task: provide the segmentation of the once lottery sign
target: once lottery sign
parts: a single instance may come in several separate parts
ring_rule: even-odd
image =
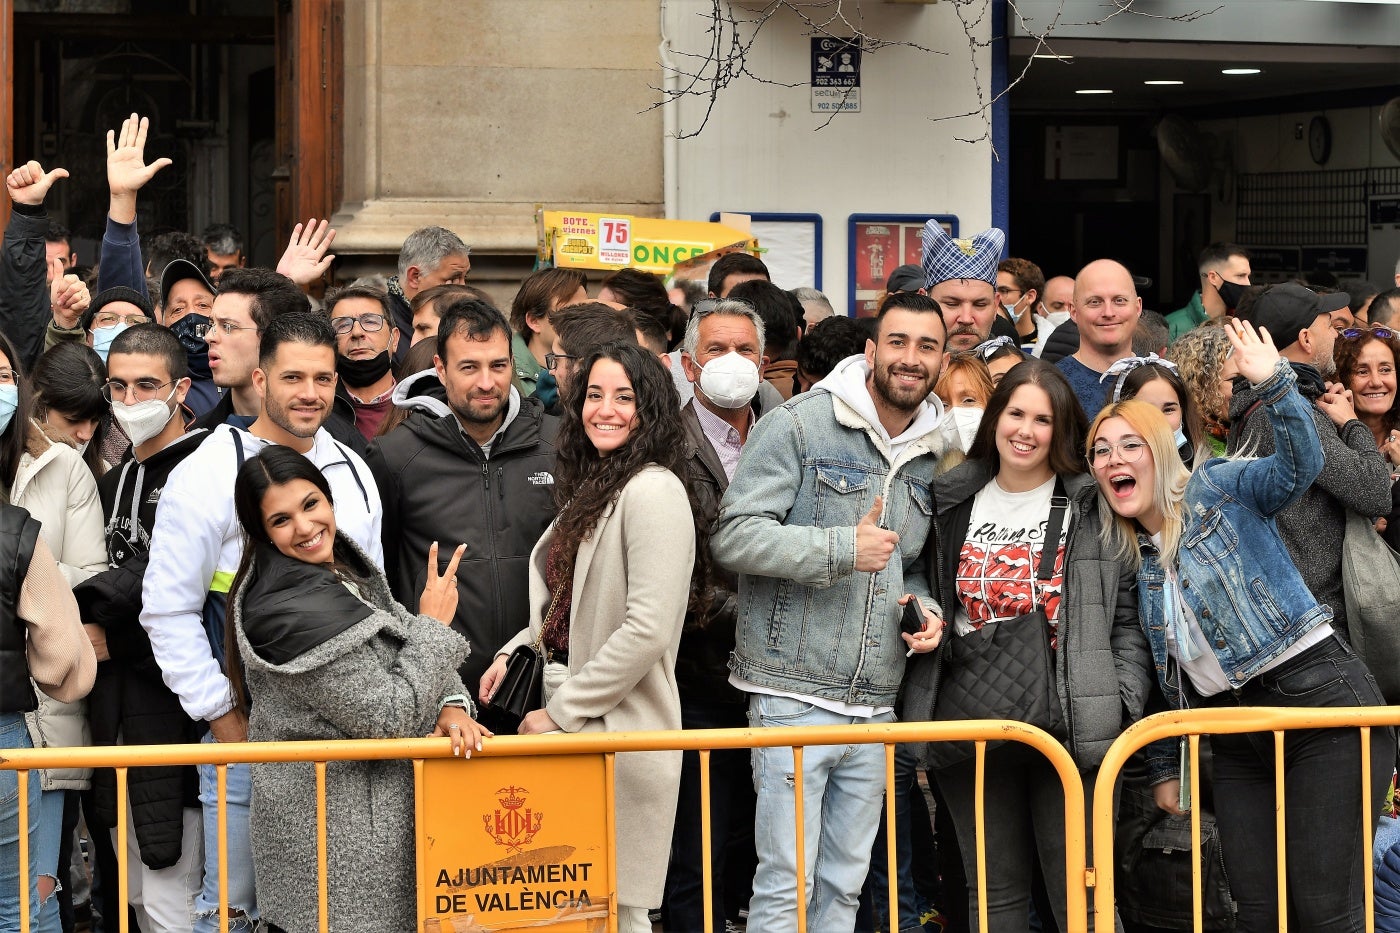
[[[503,758],[425,760],[420,794],[418,842],[420,916],[424,933],[471,933],[545,926],[561,933],[605,931],[615,880],[608,826],[607,774],[602,754],[545,759]]]
[[[539,259],[559,267],[607,270],[628,267],[663,275],[670,274],[676,265],[722,249],[739,248],[752,252],[758,249],[757,240],[749,233],[718,223],[647,218],[621,214],[605,214],[576,211],[541,211],[537,215],[539,230]]]

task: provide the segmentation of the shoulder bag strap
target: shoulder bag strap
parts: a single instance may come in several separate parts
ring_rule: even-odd
[[[1069,504],[1063,479],[1057,475],[1054,489],[1052,493],[1050,513],[1047,521],[1045,538],[1042,543],[1042,550],[1036,571],[1036,584],[1044,584],[1053,578],[1056,560],[1058,555],[1059,542]],[[1039,603],[1040,585],[1032,585],[1032,603]],[[1047,622],[1050,621],[1047,613]]]

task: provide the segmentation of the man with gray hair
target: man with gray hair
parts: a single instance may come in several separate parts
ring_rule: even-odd
[[[802,306],[804,313],[804,331],[821,321],[833,316],[835,312],[827,297],[819,290],[809,287],[799,287],[789,292]]]
[[[418,293],[430,287],[446,284],[464,284],[471,267],[468,247],[458,235],[440,226],[427,226],[414,231],[404,241],[398,259],[397,274],[388,280],[388,291],[393,313],[393,324],[400,336],[393,355],[394,363],[398,364],[409,349],[413,332],[411,302]]]
[[[681,365],[695,393],[680,411],[698,507],[706,524],[712,525],[752,425],[766,409],[758,392],[765,345],[764,324],[757,311],[742,300],[721,299],[702,304],[690,318],[682,344]],[[737,576],[715,566],[711,607],[703,617],[688,614],[677,655],[676,672],[683,729],[746,727],[748,697],[729,683],[728,658],[736,642]],[[666,929],[705,930],[704,919],[700,770],[698,752],[685,752],[683,760],[679,802],[666,887]],[[752,833],[755,798],[747,750],[713,751],[710,768],[713,918],[722,927],[726,900],[723,888],[726,858],[735,854],[734,842],[753,853]]]

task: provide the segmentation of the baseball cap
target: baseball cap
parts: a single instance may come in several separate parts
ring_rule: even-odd
[[[1255,326],[1267,329],[1276,347],[1281,351],[1296,342],[1300,333],[1313,325],[1317,317],[1348,307],[1349,296],[1341,292],[1320,295],[1292,282],[1269,286],[1259,294],[1243,318]]]
[[[916,264],[906,264],[898,267],[891,273],[887,280],[886,291],[891,294],[898,292],[915,292],[924,287],[924,274],[922,268]]]
[[[174,259],[167,265],[161,275],[160,293],[162,306],[167,302],[170,291],[177,282],[187,279],[199,279],[211,294],[217,294],[217,290],[202,269],[186,259]]]

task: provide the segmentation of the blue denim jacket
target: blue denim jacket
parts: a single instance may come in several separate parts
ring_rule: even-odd
[[[824,390],[800,395],[761,418],[751,431],[734,476],[724,496],[710,547],[716,562],[740,575],[737,638],[729,668],[742,679],[761,686],[858,705],[893,706],[904,670],[906,646],[899,634],[900,596],[911,592],[935,612],[921,555],[933,516],[932,479],[941,444],[935,431],[912,441],[892,463],[886,443],[866,420],[840,399]],[[877,495],[885,499],[880,525],[899,533],[899,542],[884,571],[873,574],[854,571],[856,525],[871,508]]]
[[[1274,431],[1276,451],[1259,459],[1212,459],[1197,469],[1188,483],[1182,508],[1184,524],[1177,562],[1182,597],[1195,615],[1231,685],[1241,686],[1318,624],[1331,619],[1331,609],[1317,602],[1296,568],[1279,533],[1274,516],[1308,489],[1322,469],[1323,457],[1308,402],[1294,389],[1295,375],[1283,361],[1272,375],[1256,387]],[[1140,618],[1147,634],[1162,688],[1173,708],[1180,705],[1179,685],[1168,680],[1165,609],[1163,603],[1164,571],[1155,548],[1143,538],[1143,563],[1138,575]]]

